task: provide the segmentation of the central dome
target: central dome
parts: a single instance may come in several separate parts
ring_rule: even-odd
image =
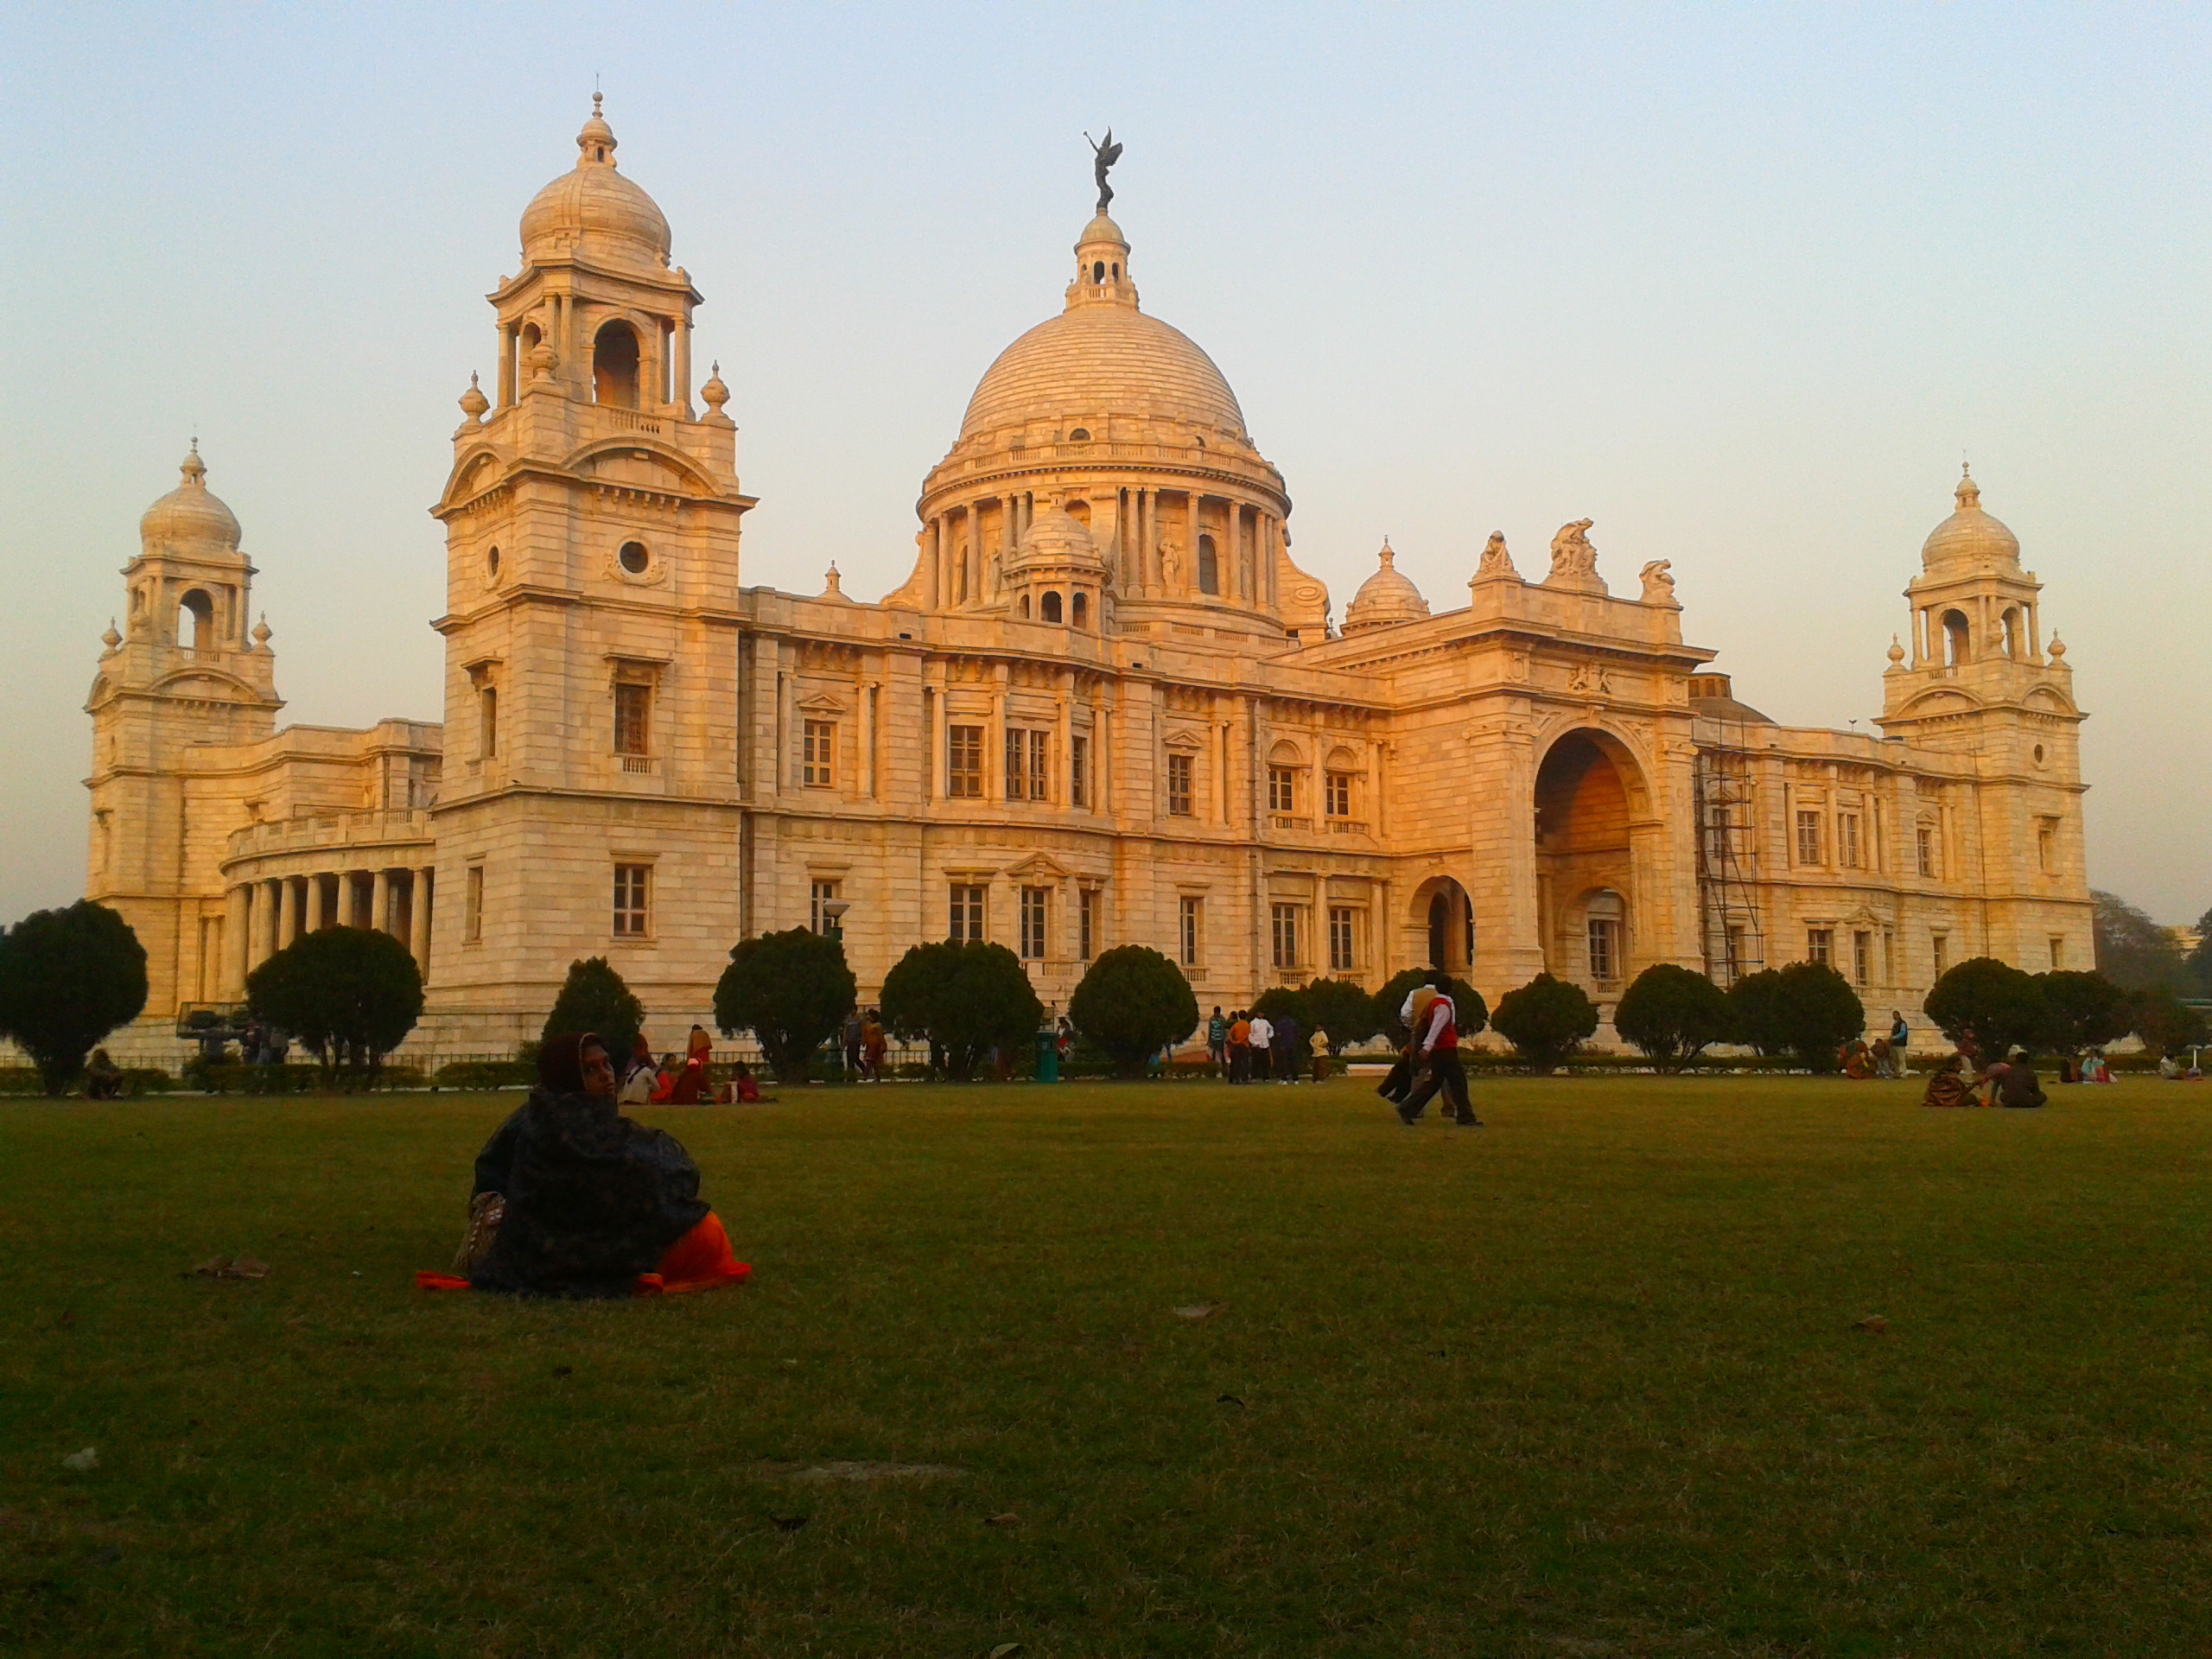
[[[1962,467],[1962,478],[1955,492],[1956,511],[1932,531],[1923,545],[1923,565],[1927,568],[1986,561],[2018,563],[2021,551],[2018,538],[2006,525],[1980,507],[1979,486]]]
[[[206,467],[197,454],[196,437],[181,468],[181,483],[149,506],[140,520],[141,540],[149,549],[160,543],[185,548],[214,548],[235,551],[242,537],[239,523],[226,505],[205,487]]]
[[[1222,430],[1244,440],[1244,418],[1233,392],[1208,354],[1180,331],[1129,306],[1081,304],[1027,331],[1001,353],[979,382],[963,419],[962,437],[1039,420],[1098,421],[1110,415],[1141,416]]]
[[[594,93],[594,113],[578,136],[579,156],[575,168],[541,188],[525,209],[519,226],[524,260],[536,264],[581,251],[601,251],[618,258],[666,266],[671,250],[671,234],[664,215],[646,192],[619,172],[613,155],[618,143],[599,111],[601,95]]]

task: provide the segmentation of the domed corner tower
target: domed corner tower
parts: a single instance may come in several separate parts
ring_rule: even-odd
[[[740,524],[754,500],[740,489],[727,390],[717,372],[692,399],[691,315],[702,298],[671,257],[670,224],[651,196],[616,168],[616,139],[594,99],[573,167],[539,191],[521,216],[521,266],[488,296],[496,314],[498,365],[490,397],[471,378],[445,492],[431,511],[447,530],[448,610],[434,625],[446,640],[446,759],[435,817],[437,861],[431,979],[456,1012],[540,1015],[571,959],[605,954],[658,1014],[699,1017],[738,930],[739,899],[725,866],[739,838]]]
[[[1329,605],[1325,586],[1290,562],[1287,520],[1291,504],[1281,474],[1255,448],[1236,398],[1211,359],[1185,334],[1141,310],[1126,237],[1102,210],[1081,231],[1062,312],[1026,332],[998,356],[975,388],[956,444],[925,479],[918,503],[920,560],[904,591],[925,610],[957,614],[1018,609],[1007,575],[1026,534],[1045,510],[1059,510],[1087,531],[1104,563],[1110,626],[1123,632],[1198,632],[1274,648],[1325,638]]]
[[[1934,529],[1923,547],[1923,571],[1908,584],[1910,645],[1891,644],[1879,726],[1917,751],[1959,757],[1960,782],[1923,790],[1914,811],[1907,867],[1934,883],[1973,881],[1981,903],[1986,952],[2029,968],[2084,966],[2094,959],[2082,817],[2078,728],[2082,721],[2063,641],[2041,629],[2039,581],[2020,563],[2020,542],[2009,528],[1983,509],[1976,480],[1962,473],[1953,513]]]

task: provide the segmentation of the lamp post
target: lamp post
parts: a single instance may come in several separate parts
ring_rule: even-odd
[[[824,900],[820,906],[823,922],[823,935],[838,946],[842,956],[843,947],[842,918],[849,907],[849,901],[838,898]],[[840,1074],[850,1082],[851,1057],[842,1027],[836,1039]]]

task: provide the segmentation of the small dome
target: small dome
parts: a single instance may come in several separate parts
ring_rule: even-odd
[[[543,188],[524,210],[520,226],[523,256],[529,263],[583,251],[666,266],[672,246],[668,221],[647,193],[618,172],[613,157],[617,140],[598,111],[601,95],[594,94],[594,114],[578,135],[579,158],[575,168]]]
[[[1096,215],[1084,228],[1078,239],[1077,250],[1096,244],[1109,244],[1117,245],[1126,251],[1129,245],[1116,222],[1102,212]]]
[[[1955,495],[1956,511],[1932,531],[1923,547],[1923,567],[1994,560],[2018,563],[2020,550],[2017,537],[2001,522],[1980,508],[1979,487],[1964,468]]]
[[[241,537],[240,524],[225,503],[207,490],[204,482],[207,469],[198,455],[195,438],[191,451],[180,467],[182,479],[180,486],[154,503],[141,518],[140,531],[143,542],[148,548],[158,543],[213,546],[235,552]]]
[[[1020,538],[1007,569],[1010,573],[1032,567],[1065,568],[1072,565],[1103,572],[1106,563],[1090,530],[1058,503],[1038,512]]]
[[[1346,632],[1428,617],[1431,608],[1411,580],[1395,569],[1395,555],[1386,537],[1378,555],[1379,569],[1361,585],[1347,607],[1343,627]]]

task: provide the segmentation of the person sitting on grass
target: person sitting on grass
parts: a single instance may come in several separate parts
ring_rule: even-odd
[[[654,1083],[648,1095],[648,1103],[658,1104],[668,1103],[673,1095],[680,1067],[672,1051],[661,1056]]]
[[[2082,1065],[2082,1081],[2090,1084],[2108,1084],[2113,1080],[2110,1068],[2101,1051],[2091,1050]]]
[[[658,1078],[646,1034],[640,1031],[634,1039],[631,1054],[626,1062],[617,1098],[625,1105],[649,1103]]]
[[[105,1047],[94,1048],[86,1068],[85,1077],[85,1097],[88,1100],[112,1100],[119,1098],[124,1075],[112,1062]]]
[[[1933,1108],[1964,1107],[1970,1103],[1970,1097],[1962,1072],[1963,1062],[1960,1054],[1948,1056],[1929,1075],[1923,1096],[1923,1106]]]
[[[2015,1048],[2008,1059],[1992,1065],[1983,1080],[1988,1086],[1987,1104],[2014,1109],[2037,1108],[2047,1104],[2047,1098],[2031,1065],[2025,1050]]]
[[[670,1104],[694,1104],[710,1097],[711,1090],[708,1072],[712,1046],[711,1039],[702,1027],[696,1024],[690,1028],[685,1059],[675,1072],[666,1099]]]
[[[519,1295],[595,1299],[711,1288],[745,1279],[750,1268],[734,1260],[722,1224],[698,1195],[699,1171],[680,1143],[664,1131],[642,1127],[617,1112],[613,1063],[595,1033],[550,1037],[539,1051],[537,1086],[487,1141],[476,1160],[468,1229],[455,1274],[417,1274],[417,1284],[430,1288],[474,1288]]]
[[[779,1096],[761,1094],[757,1078],[747,1064],[741,1060],[734,1063],[730,1081],[722,1086],[715,1097],[722,1103],[757,1103],[777,1101]]]
[[[1839,1061],[1847,1077],[1854,1080],[1865,1080],[1872,1075],[1872,1057],[1868,1046],[1862,1038],[1853,1037],[1839,1050]]]

